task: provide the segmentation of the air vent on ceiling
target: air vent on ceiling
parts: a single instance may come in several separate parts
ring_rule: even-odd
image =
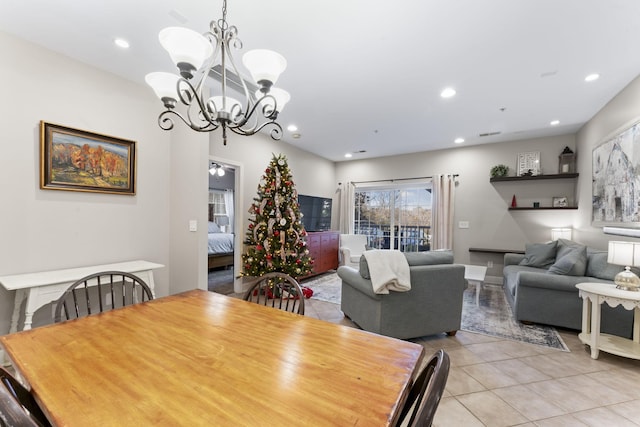
[[[241,81],[240,77],[235,73],[228,69],[227,69],[226,73],[227,83],[227,87],[231,88],[237,91],[242,94],[244,94],[244,90]],[[222,80],[222,68],[220,64],[218,64],[211,69],[208,76],[219,82]],[[248,89],[249,93],[253,95],[259,89],[256,85],[244,79],[244,83],[245,83]]]
[[[493,136],[498,135],[502,133],[499,131],[495,132],[492,132],[482,133],[478,135],[481,137]]]

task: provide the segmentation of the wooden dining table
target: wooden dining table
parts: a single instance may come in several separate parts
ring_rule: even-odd
[[[194,290],[99,314],[2,336],[0,340],[19,375],[27,384],[50,421],[57,426],[273,426],[376,426],[395,425],[412,381],[422,362],[425,349],[420,345],[263,306],[203,290]]]

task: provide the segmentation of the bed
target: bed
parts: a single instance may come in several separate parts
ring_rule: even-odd
[[[234,233],[223,233],[217,224],[209,221],[208,244],[208,269],[232,266],[234,263]]]

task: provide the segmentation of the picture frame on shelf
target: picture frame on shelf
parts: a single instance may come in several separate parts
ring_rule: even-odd
[[[104,135],[41,121],[40,126],[40,189],[135,195],[136,187],[136,145],[135,141]]]
[[[567,197],[563,196],[559,196],[557,197],[553,197],[552,200],[552,207],[557,208],[565,208],[569,206]]]
[[[517,176],[535,176],[541,174],[540,157],[540,152],[524,152],[518,154],[517,165]]]

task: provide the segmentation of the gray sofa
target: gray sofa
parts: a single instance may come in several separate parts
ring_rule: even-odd
[[[527,244],[525,254],[506,253],[504,257],[503,288],[516,320],[557,326],[571,329],[580,330],[582,325],[582,300],[575,285],[582,282],[590,282],[613,283],[613,278],[622,268],[607,263],[607,252],[593,249],[569,240],[560,239],[557,241],[540,244]],[[629,337],[632,332],[633,312],[625,310],[621,307],[611,308],[606,303],[602,307],[602,332]]]
[[[430,252],[405,253],[410,269],[411,290],[407,292],[391,292],[387,295],[374,294],[365,257],[361,256],[360,270],[347,266],[342,266],[337,269],[338,276],[342,279],[341,306],[343,313],[364,330],[402,339],[431,335],[446,332],[452,335],[460,328],[463,296],[466,285],[464,278],[465,266],[453,264],[453,255],[451,251],[428,251]]]

